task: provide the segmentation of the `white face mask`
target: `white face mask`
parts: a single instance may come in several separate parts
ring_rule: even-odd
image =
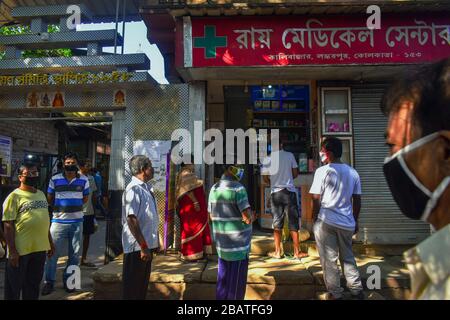
[[[320,151],[319,153],[320,161],[323,163],[325,163],[327,159],[327,156],[325,152]]]

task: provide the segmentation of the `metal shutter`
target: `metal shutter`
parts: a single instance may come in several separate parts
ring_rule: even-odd
[[[362,207],[360,219],[360,225],[359,240],[365,243],[384,244],[410,244],[420,242],[430,234],[430,228],[428,224],[406,218],[399,210],[391,195],[383,174],[382,167],[384,159],[387,155],[388,149],[385,144],[384,137],[387,122],[387,118],[380,112],[380,104],[386,85],[377,84],[352,85],[352,112],[353,116],[355,168],[360,175],[362,186]]]

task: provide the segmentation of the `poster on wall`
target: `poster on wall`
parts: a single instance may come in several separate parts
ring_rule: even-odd
[[[26,107],[29,108],[60,108],[65,106],[65,96],[64,92],[59,91],[53,92],[39,92],[33,91],[28,94],[26,100]]]
[[[12,140],[10,137],[2,136],[0,134],[0,176],[6,177],[10,177],[11,176],[12,154]]]
[[[133,149],[133,155],[144,155],[148,157],[151,161],[154,169],[154,177],[152,181],[151,180],[155,192],[156,191],[166,193],[166,164],[167,154],[169,154],[171,149],[171,141],[153,140],[147,140],[145,141],[139,140],[134,142]]]

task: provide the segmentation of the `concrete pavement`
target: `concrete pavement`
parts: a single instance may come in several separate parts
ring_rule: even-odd
[[[310,257],[297,261],[286,259],[271,259],[266,256],[267,252],[274,250],[271,233],[255,232],[252,243],[252,253],[250,259],[246,299],[266,300],[275,299],[320,299],[320,294],[325,291],[319,259],[315,247],[314,242],[308,241],[302,243],[302,251],[308,251]],[[176,253],[155,256],[152,266],[152,271],[147,299],[183,299],[187,300],[210,299],[215,299],[215,292],[217,272],[217,256],[211,256],[207,261],[195,263],[183,263],[178,260]],[[371,299],[406,299],[409,294],[409,276],[402,260],[401,253],[406,248],[402,246],[363,246],[355,243],[354,250],[367,297]],[[121,285],[122,263],[120,258],[106,266],[103,265],[105,243],[106,221],[99,221],[99,230],[91,237],[91,246],[89,252],[89,260],[101,268],[96,269],[81,268],[82,275],[81,290],[71,294],[66,293],[63,287],[61,279],[67,257],[60,258],[58,262],[57,282],[54,293],[39,299],[47,300],[120,299]],[[380,272],[380,288],[376,290],[369,290],[367,284],[372,273],[367,271],[369,266],[378,267]],[[0,265],[0,300],[4,298],[4,261]],[[286,242],[284,246],[287,253],[291,251],[290,244]]]

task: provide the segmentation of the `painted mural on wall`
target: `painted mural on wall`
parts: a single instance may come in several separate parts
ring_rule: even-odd
[[[116,90],[114,91],[113,100],[113,106],[122,107],[126,106],[126,92],[127,91],[119,89],[121,90]]]
[[[26,101],[26,108],[61,108],[65,106],[65,93],[60,91],[50,92],[41,92],[33,91],[27,94]]]

